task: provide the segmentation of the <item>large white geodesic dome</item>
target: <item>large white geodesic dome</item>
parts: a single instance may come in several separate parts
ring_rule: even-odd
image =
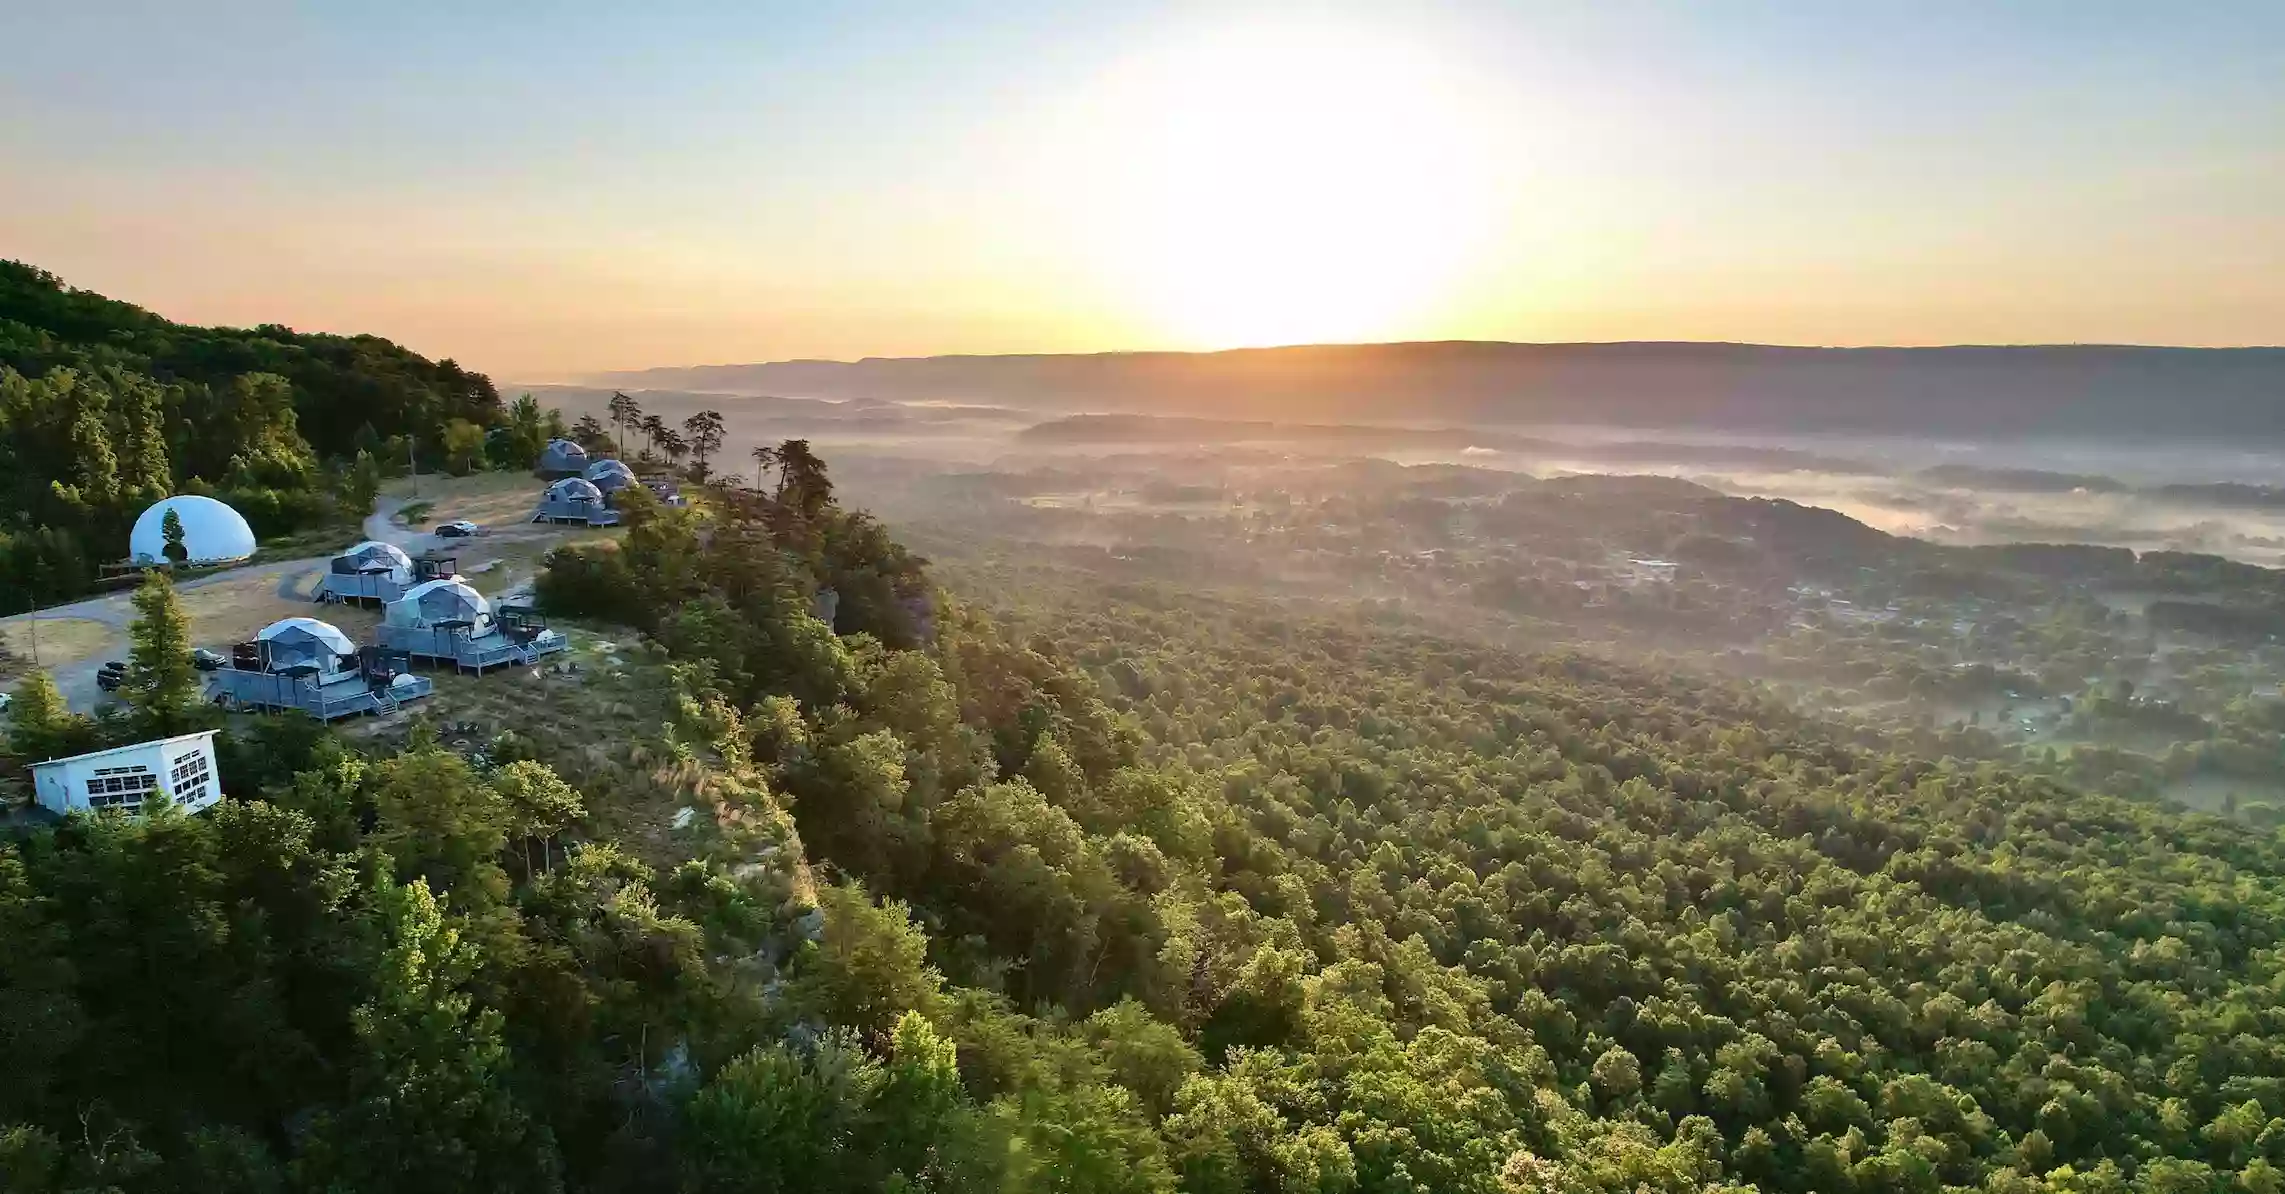
[[[268,665],[272,670],[284,670],[298,666],[314,665],[323,670],[333,670],[339,656],[355,654],[355,645],[343,632],[329,623],[309,617],[292,617],[272,623],[258,632],[257,639],[265,645]]]
[[[173,511],[183,527],[183,545],[188,557],[182,562],[196,566],[241,562],[256,553],[256,538],[243,516],[226,504],[213,498],[197,495],[178,495],[153,504],[138,517],[130,533],[129,558],[134,563],[152,565],[168,563],[164,525],[167,512]]]
[[[401,598],[387,605],[386,620],[390,626],[417,629],[424,629],[447,625],[465,625],[480,634],[491,625],[491,611],[488,601],[472,587],[454,579],[439,579],[421,583],[410,590]]]

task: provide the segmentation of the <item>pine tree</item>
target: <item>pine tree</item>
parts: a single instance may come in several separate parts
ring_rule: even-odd
[[[382,469],[373,454],[359,449],[348,469],[343,473],[339,484],[341,501],[349,510],[360,513],[372,510],[380,490],[383,477]]]
[[[832,486],[823,461],[814,454],[807,440],[789,439],[779,446],[776,459],[780,470],[777,491],[777,499],[798,509],[806,519],[816,521],[834,501]]]
[[[199,695],[199,680],[191,659],[190,627],[172,584],[164,572],[151,571],[132,600],[138,614],[130,628],[131,648],[126,678],[120,690],[144,729],[155,734],[175,734],[189,728],[191,710]]]
[[[372,997],[350,1016],[359,1048],[347,1067],[353,1101],[316,1123],[302,1166],[311,1188],[395,1192],[460,1190],[549,1191],[560,1189],[560,1160],[549,1133],[524,1113],[507,1086],[508,1057],[501,1012],[477,1006],[466,988],[481,958],[477,947],[449,920],[424,880],[379,892],[390,939]]]
[[[697,413],[684,421],[683,426],[689,451],[695,459],[694,475],[702,482],[708,475],[710,458],[723,444],[726,431],[725,422],[720,412],[709,410]]]
[[[607,409],[617,429],[616,441],[623,452],[627,443],[628,430],[631,426],[640,429],[644,416],[639,404],[624,392],[614,391],[607,404]]]
[[[185,542],[186,532],[178,513],[171,505],[165,512],[162,519],[163,555],[172,564],[180,566],[188,560],[188,551]]]
[[[63,406],[70,412],[65,431],[67,463],[72,483],[67,489],[79,502],[91,507],[106,507],[115,502],[119,495],[119,475],[108,422],[108,397],[101,389],[82,383],[69,370],[58,370],[47,380],[62,389]]]
[[[51,674],[37,668],[19,684],[7,711],[9,752],[27,763],[75,754],[93,745],[92,723],[87,717],[71,713]]]
[[[138,503],[155,501],[173,492],[173,481],[166,443],[161,394],[157,387],[137,376],[113,371],[109,379],[122,400],[120,413],[123,426],[118,472],[118,483],[121,495]]]

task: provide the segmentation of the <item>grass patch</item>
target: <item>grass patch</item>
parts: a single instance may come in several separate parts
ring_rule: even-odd
[[[662,870],[693,854],[692,834],[671,828],[678,808],[697,807],[701,828],[712,824],[702,769],[673,756],[660,741],[662,723],[672,713],[671,686],[663,656],[624,627],[555,625],[571,639],[571,649],[536,668],[507,667],[476,676],[422,668],[435,685],[434,695],[405,709],[438,729],[440,742],[453,750],[484,749],[502,732],[510,732],[585,795],[589,828],[599,840],[615,841]],[[387,746],[404,737],[412,718],[407,717],[346,722],[343,732]],[[558,674],[553,666],[568,659],[580,664],[577,676]]]
[[[435,502],[424,500],[410,503],[401,508],[398,515],[408,526],[420,526],[428,521],[433,511]]]
[[[103,652],[120,635],[113,628],[99,621],[77,618],[40,618],[37,625],[38,657],[43,666],[73,663]],[[0,675],[4,675],[10,663],[28,667],[33,655],[34,628],[28,620],[0,626],[0,653],[9,658],[0,659]]]
[[[262,563],[334,554],[356,542],[361,532],[361,522],[346,521],[307,529],[289,535],[270,538],[259,543],[253,562]],[[187,577],[188,573],[178,573],[178,577]]]
[[[312,616],[333,624],[357,642],[366,642],[380,619],[380,612],[351,605],[316,606],[308,598],[318,574],[315,570],[303,576],[252,576],[213,583],[181,593],[180,600],[197,644],[217,648],[248,639],[270,623],[287,617]]]

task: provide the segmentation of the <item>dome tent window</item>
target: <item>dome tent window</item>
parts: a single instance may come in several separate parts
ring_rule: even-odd
[[[178,495],[153,504],[136,519],[129,537],[129,559],[136,564],[153,567],[173,563],[195,566],[207,566],[242,562],[254,556],[258,544],[250,527],[239,513],[219,500],[199,495]]]

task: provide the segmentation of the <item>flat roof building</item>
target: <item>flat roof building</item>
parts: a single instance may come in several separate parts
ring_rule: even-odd
[[[136,811],[153,795],[164,794],[191,812],[202,811],[221,800],[213,749],[216,731],[208,730],[37,763],[32,766],[36,803],[56,815],[116,807]]]

